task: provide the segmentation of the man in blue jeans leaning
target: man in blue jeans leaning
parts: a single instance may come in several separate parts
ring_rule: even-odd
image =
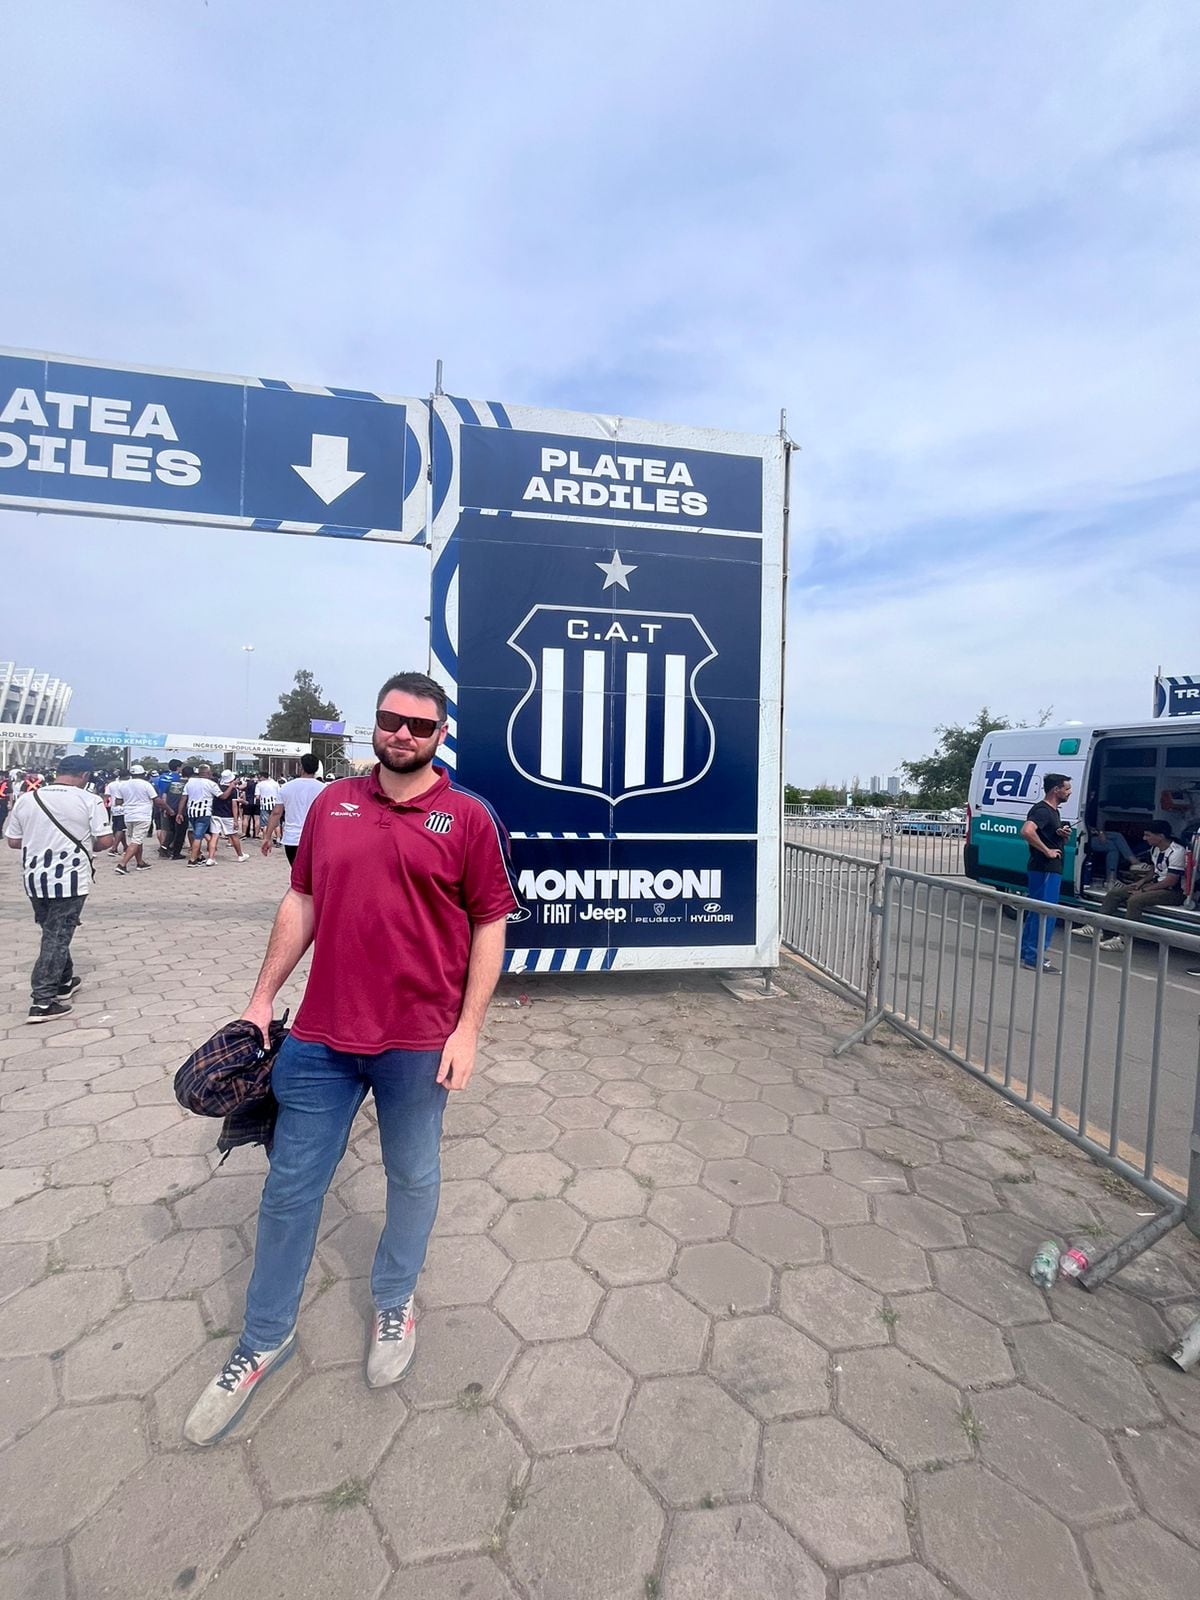
[[[1044,799],[1032,807],[1020,835],[1028,842],[1030,852],[1027,873],[1027,892],[1031,899],[1057,904],[1060,899],[1064,846],[1071,833],[1070,825],[1062,822],[1060,809],[1071,794],[1071,779],[1063,774],[1051,773],[1043,777]],[[1020,962],[1023,967],[1035,971],[1040,962],[1043,971],[1053,973],[1060,971],[1045,956],[1058,920],[1050,918],[1044,939],[1039,939],[1041,915],[1031,912],[1025,914],[1021,938]]]
[[[516,907],[504,833],[486,801],[458,787],[432,759],[446,735],[445,691],[423,673],[401,673],[379,691],[373,744],[378,764],[370,775],[328,784],[308,812],[286,894],[277,912],[259,979],[243,1015],[266,1035],[276,994],[311,944],[314,952],[303,1001],[273,1068],[272,1084],[279,1106],[269,1174],[264,1187],[242,1337],[188,1415],[183,1434],[192,1444],[212,1444],[233,1426],[265,1376],[293,1353],[299,1300],[314,1250],[324,1195],[346,1147],[354,1118],[368,1091],[374,1094],[387,1187],[386,1218],[373,1264],[371,1288],[375,1308],[365,1374],[373,1388],[397,1382],[411,1362],[414,1345],[413,1295],[439,1202],[439,1140],[447,1091],[464,1089],[473,1070],[480,1027],[502,966],[507,915]]]

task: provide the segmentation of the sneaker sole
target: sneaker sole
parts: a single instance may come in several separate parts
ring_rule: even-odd
[[[59,1001],[60,1005],[64,1006],[64,1010],[54,1014],[27,1016],[25,1020],[26,1025],[38,1025],[59,1020],[73,1009],[70,1005],[65,1002]]]
[[[200,1441],[190,1439],[184,1434],[185,1442],[196,1448],[206,1448],[223,1440],[240,1421],[266,1381],[291,1359],[296,1350],[296,1340],[294,1335],[285,1352],[278,1357],[268,1372],[251,1387],[241,1405],[221,1430],[207,1439]]]
[[[369,1374],[369,1369],[365,1368],[366,1382],[369,1389],[377,1390],[393,1386],[409,1373],[415,1359],[415,1338],[411,1345],[404,1365],[398,1373],[393,1377],[376,1381],[372,1380]]]

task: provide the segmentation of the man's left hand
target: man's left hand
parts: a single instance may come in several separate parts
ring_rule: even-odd
[[[445,1085],[450,1091],[457,1091],[465,1088],[473,1072],[478,1042],[477,1036],[457,1029],[448,1039],[443,1049],[436,1081],[440,1085]]]

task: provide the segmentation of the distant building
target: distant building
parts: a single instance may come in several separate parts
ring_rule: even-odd
[[[900,780],[898,776],[888,776],[886,789],[889,796],[898,796],[900,793]]]
[[[64,747],[59,743],[39,741],[36,736],[38,726],[64,726],[73,692],[72,687],[59,679],[32,668],[17,668],[13,662],[0,662],[0,766],[7,769],[13,766],[42,766],[52,763]]]
[[[876,794],[883,792],[880,776],[871,776],[870,783],[869,793]]]

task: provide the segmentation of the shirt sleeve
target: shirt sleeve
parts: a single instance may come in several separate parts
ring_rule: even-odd
[[[507,832],[489,808],[482,805],[473,809],[473,825],[468,834],[463,880],[464,906],[472,923],[485,924],[504,918],[517,907],[514,877],[512,873]]]
[[[1166,870],[1171,873],[1177,873],[1182,874],[1187,869],[1187,853],[1184,847],[1177,842],[1173,842],[1168,848],[1166,856]]]
[[[89,822],[92,838],[98,838],[111,832],[111,822],[101,797],[93,795],[89,797]]]
[[[22,819],[24,810],[19,799],[11,807],[4,830],[5,837],[18,839],[23,837]]]
[[[295,859],[292,865],[290,883],[292,889],[299,893],[312,896],[313,890],[313,844],[316,818],[311,810],[302,832]]]

